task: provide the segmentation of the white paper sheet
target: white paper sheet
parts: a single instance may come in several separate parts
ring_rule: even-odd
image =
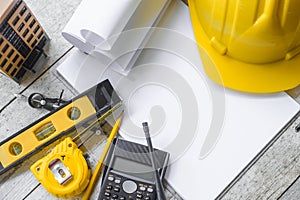
[[[150,129],[154,146],[165,150],[171,153],[170,165],[167,172],[166,179],[184,199],[192,200],[197,199],[212,199],[219,195],[222,191],[299,110],[299,105],[285,93],[279,93],[267,95],[259,95],[242,93],[226,89],[210,81],[204,73],[197,47],[194,42],[194,38],[187,7],[182,2],[175,0],[171,4],[159,25],[165,29],[157,29],[152,35],[146,47],[141,53],[132,70],[125,78],[112,70],[109,66],[109,61],[101,62],[92,55],[86,55],[76,50],[57,70],[75,89],[81,92],[103,80],[109,78],[114,87],[123,100],[126,110],[126,114],[120,130],[121,135],[128,139],[142,143],[146,143],[141,124],[145,120],[150,122]]]

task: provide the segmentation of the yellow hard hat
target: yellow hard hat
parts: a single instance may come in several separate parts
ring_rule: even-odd
[[[242,91],[260,93],[266,93],[282,91],[298,86],[300,81],[300,0],[197,0],[189,0],[189,4],[193,27],[196,39],[199,46],[199,50],[206,73],[212,80],[229,88]]]

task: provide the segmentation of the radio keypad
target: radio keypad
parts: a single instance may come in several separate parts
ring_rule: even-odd
[[[102,184],[107,186],[104,188],[106,189],[102,188],[101,193],[99,200],[113,200],[117,199],[122,200],[155,200],[155,192],[154,184],[144,183],[146,182],[135,181],[131,180],[126,177],[121,176],[121,175],[110,172],[107,179],[107,180]]]

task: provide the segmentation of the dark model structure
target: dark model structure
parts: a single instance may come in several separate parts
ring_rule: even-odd
[[[44,51],[45,48],[49,42],[49,38],[40,24],[30,10],[22,0],[1,0],[0,3],[0,70],[9,77],[19,83],[21,79],[27,71],[36,72],[43,66],[47,58],[47,56]]]

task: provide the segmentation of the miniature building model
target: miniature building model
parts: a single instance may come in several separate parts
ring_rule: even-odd
[[[0,0],[0,70],[5,74],[14,80],[19,83],[21,79],[28,70],[34,73],[41,68],[46,60],[47,56],[44,51],[44,49],[49,42],[49,38],[39,23],[30,10],[22,0]]]

